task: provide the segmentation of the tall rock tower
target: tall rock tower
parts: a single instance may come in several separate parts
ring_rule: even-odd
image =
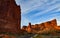
[[[15,33],[19,32],[21,25],[20,27],[21,21],[21,11],[20,6],[17,6],[15,2],[15,0],[0,0],[0,32],[10,32]]]

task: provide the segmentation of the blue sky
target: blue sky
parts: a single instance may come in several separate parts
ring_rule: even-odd
[[[21,6],[21,10],[22,14],[20,15],[22,15],[21,22],[22,27],[24,25],[28,25],[29,21],[30,22],[33,24],[37,24],[48,21],[53,19],[57,19],[57,22],[59,26],[60,24],[60,0],[16,0],[16,3]]]

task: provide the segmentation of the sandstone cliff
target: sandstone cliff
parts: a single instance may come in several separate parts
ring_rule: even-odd
[[[18,32],[19,29],[20,31],[20,27],[21,15],[21,11],[20,6],[17,6],[15,2],[15,0],[0,0],[0,32],[14,32],[12,33],[16,32],[14,33]]]
[[[54,20],[49,21],[39,24],[31,25],[31,23],[29,23],[29,25],[25,27],[25,30],[29,33],[41,33],[39,34],[43,33],[47,33],[45,34],[50,33],[54,31],[60,30],[60,29],[57,25],[57,23],[56,19],[52,19]]]

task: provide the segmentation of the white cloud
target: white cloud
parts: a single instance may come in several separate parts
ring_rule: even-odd
[[[28,25],[29,21],[26,17],[22,17],[21,24],[22,26],[21,27],[24,25]]]
[[[20,5],[20,0],[15,0],[17,5]]]
[[[58,22],[57,20],[57,25],[60,26],[60,19]]]
[[[58,16],[56,17],[57,21],[57,25],[60,26],[60,16]]]

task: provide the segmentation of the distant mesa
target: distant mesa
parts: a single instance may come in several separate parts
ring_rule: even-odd
[[[55,31],[53,30],[59,31],[60,29],[59,25],[58,27],[57,24],[57,23],[56,19],[52,19],[54,20],[49,21],[39,24],[31,25],[31,24],[30,22],[28,26],[23,26],[23,28],[21,28],[29,33],[48,33],[50,31]]]

